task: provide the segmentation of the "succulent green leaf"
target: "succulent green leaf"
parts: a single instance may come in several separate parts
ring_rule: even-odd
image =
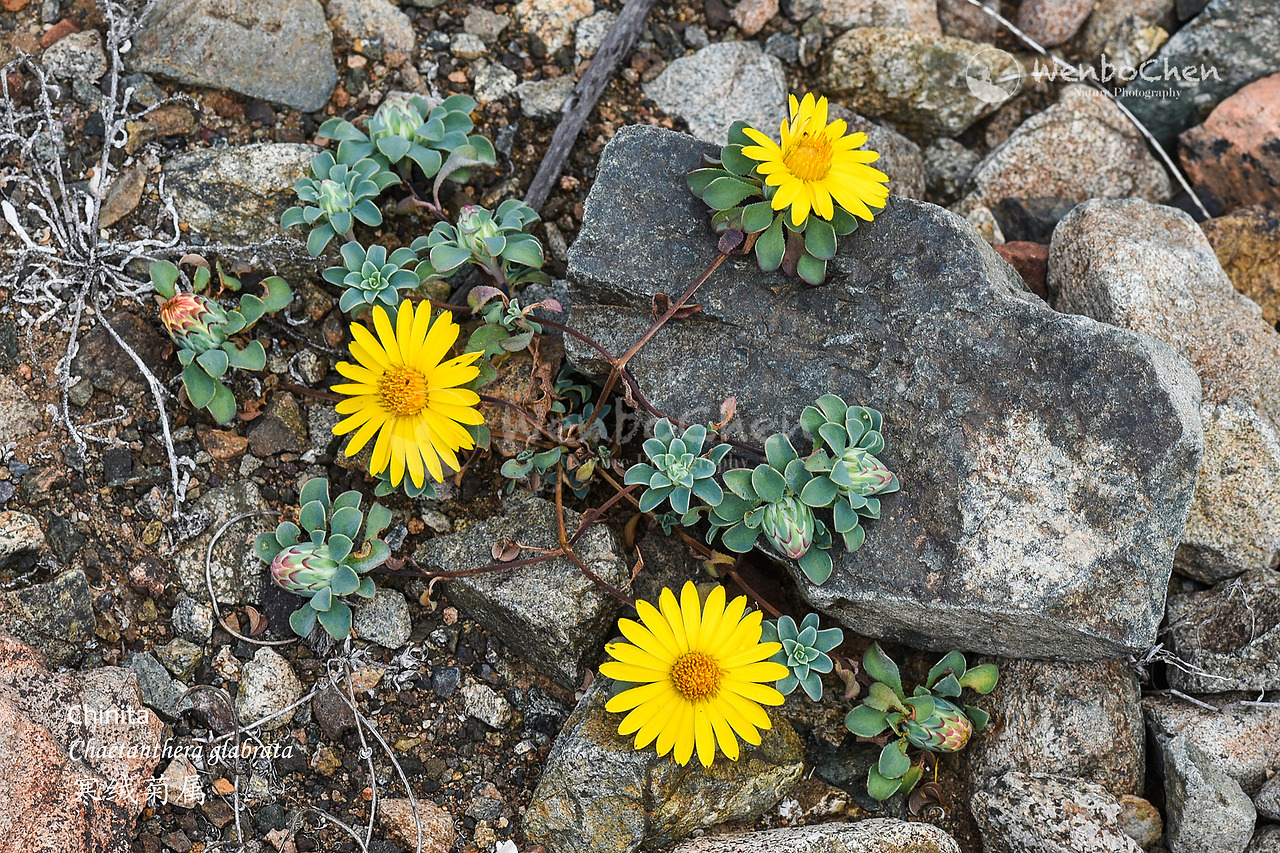
[[[329,609],[333,606],[333,592],[331,587],[324,587],[314,594],[310,601],[311,606],[318,611],[325,611]]]
[[[966,671],[959,679],[959,683],[964,687],[972,689],[981,694],[990,693],[996,686],[998,679],[998,668],[993,664],[983,664]]]
[[[830,578],[833,570],[833,562],[827,551],[817,547],[811,547],[797,562],[811,582],[820,585]]]
[[[888,685],[900,699],[905,699],[899,668],[896,663],[885,654],[877,642],[873,642],[866,651],[863,658],[863,670],[873,679]]]
[[[278,544],[282,548],[292,546],[298,542],[301,531],[297,524],[290,521],[283,521],[277,527],[274,533],[274,537]]]
[[[967,667],[967,661],[961,652],[954,650],[949,652],[931,668],[926,679],[925,686],[931,689],[949,671],[953,671],[957,676],[965,674]]]
[[[721,161],[725,168],[737,175],[743,177],[749,176],[757,165],[756,161],[744,155],[742,145],[730,144],[723,148],[721,154]]]
[[[153,286],[159,294],[167,299],[173,297],[176,293],[176,283],[179,277],[178,267],[167,261],[159,261],[151,264],[149,270],[150,278]]]
[[[933,686],[932,691],[941,696],[954,698],[959,696],[962,691],[962,687],[959,681],[954,674],[949,673],[943,677]]]
[[[253,547],[256,555],[265,562],[270,563],[281,549],[280,544],[276,541],[276,537],[271,533],[264,533],[255,538]]]
[[[902,778],[889,779],[879,772],[877,766],[873,765],[868,772],[867,789],[870,796],[874,799],[880,801],[886,800],[898,791],[904,782]]]
[[[745,468],[741,469],[732,469],[724,473],[724,482],[734,494],[747,501],[758,501],[760,497],[752,485],[753,470]]]
[[[820,285],[825,281],[827,261],[816,257],[806,251],[799,259],[797,263],[797,275],[811,285]]]
[[[923,775],[923,768],[919,765],[914,765],[902,778],[901,786],[899,790],[905,793],[910,793],[920,781]]]
[[[846,728],[855,735],[866,738],[873,738],[879,736],[888,726],[887,716],[884,712],[865,704],[860,704],[852,709],[846,716],[845,721]]]
[[[369,509],[365,534],[366,539],[377,539],[389,525],[391,520],[391,511],[384,506],[376,503]]]
[[[906,742],[902,739],[885,744],[877,763],[877,769],[887,779],[901,778],[911,767],[911,760],[905,755]]]
[[[756,144],[750,138],[745,131],[751,124],[740,120],[733,122],[729,130],[727,136],[729,143],[742,146],[748,146]]]
[[[383,540],[366,538],[365,544],[369,549],[369,553],[363,557],[357,557],[349,558],[347,564],[357,572],[363,574],[385,562],[390,556],[390,546]]]
[[[360,584],[355,593],[355,594],[364,598],[370,599],[374,597],[376,589],[375,585],[371,578],[365,577],[360,578]]]
[[[213,397],[205,407],[218,424],[224,425],[233,420],[236,414],[236,405],[234,396],[228,387],[214,379],[215,388]]]
[[[290,627],[297,636],[305,638],[310,635],[316,623],[317,614],[308,601],[290,615],[289,620]]]
[[[695,196],[702,197],[706,187],[715,179],[729,175],[725,170],[716,168],[703,168],[691,172],[687,177],[687,182],[691,190]]]
[[[725,546],[736,553],[745,553],[751,550],[758,536],[758,531],[750,528],[745,523],[737,523],[723,532],[722,541]]]
[[[535,268],[541,268],[544,263],[544,255],[540,242],[535,238],[527,239],[509,239],[502,253],[503,259]]]
[[[843,537],[846,550],[851,552],[855,551],[862,545],[865,540],[865,529],[860,525],[855,527],[851,530],[843,533]]]
[[[844,236],[854,231],[858,226],[858,222],[856,217],[836,205],[834,208],[831,222],[834,232],[838,236]]]
[[[301,506],[299,517],[299,524],[309,534],[313,534],[318,530],[324,531],[326,527],[326,510],[320,501],[314,500]]]
[[[928,719],[934,715],[936,706],[934,698],[926,692],[925,694],[911,697],[907,699],[905,703],[914,711],[914,719],[918,721],[923,721]]]
[[[712,208],[718,210],[726,210],[735,206],[748,197],[758,192],[758,188],[751,184],[733,177],[720,177],[710,182],[703,191],[702,198]]]
[[[694,494],[701,500],[709,506],[718,506],[724,498],[723,490],[715,480],[710,478],[695,479],[692,489]]]
[[[773,503],[780,501],[785,494],[786,482],[782,474],[769,465],[759,465],[751,472],[751,486],[755,493],[766,502]]]
[[[990,719],[990,714],[984,710],[968,704],[964,709],[972,724],[975,733],[979,732],[985,729],[989,723]]]
[[[338,640],[345,639],[350,633],[352,621],[352,613],[348,605],[341,601],[335,601],[333,605],[329,610],[318,613],[319,622],[332,637]]]
[[[327,513],[330,506],[329,487],[328,481],[322,477],[314,477],[305,482],[299,494],[299,505],[304,506],[314,501],[318,501],[321,505],[323,510]]]
[[[326,223],[314,228],[309,234],[307,241],[308,252],[311,256],[316,257],[320,256],[328,244],[336,234],[333,227]]]
[[[641,512],[651,512],[657,508],[671,493],[675,488],[669,485],[660,487],[647,489],[641,496],[638,503],[638,507]]]
[[[894,709],[903,710],[902,702],[889,686],[881,682],[876,681],[871,684],[864,702],[869,706],[883,712],[887,712]]]
[[[353,542],[349,537],[339,534],[330,534],[326,544],[330,558],[336,562],[343,562],[350,554],[353,547]],[[340,591],[339,594],[347,594]]]
[[[195,360],[204,370],[208,375],[214,378],[219,378],[224,375],[229,365],[227,353],[220,349],[210,349],[196,356]]]
[[[348,566],[340,565],[334,573],[331,583],[331,587],[335,595],[347,595],[357,592],[362,579]],[[346,546],[350,547],[349,540]]]
[[[363,521],[363,515],[358,508],[351,507],[342,507],[333,512],[330,521],[330,533],[344,536],[354,542],[358,535],[360,527]]]
[[[828,260],[835,256],[836,249],[836,237],[835,232],[831,224],[815,216],[810,216],[804,235],[804,239],[806,251],[817,259]]]
[[[775,433],[767,438],[765,442],[766,457],[770,465],[779,471],[784,471],[790,463],[798,458],[798,454],[786,436],[780,433]]]
[[[189,400],[195,408],[205,408],[213,398],[216,390],[215,380],[197,363],[189,364],[183,369],[182,376]]]
[[[822,476],[810,480],[804,487],[800,494],[801,501],[814,508],[830,506],[837,496],[837,487],[828,477]]]
[[[774,212],[770,203],[766,201],[746,205],[743,209],[742,216],[743,232],[752,233],[765,231],[772,224],[774,217]]]
[[[785,234],[782,216],[778,216],[768,228],[758,238],[755,245],[755,251],[760,269],[767,272],[775,270],[780,266],[786,251]]]
[[[358,509],[362,500],[360,492],[356,490],[349,490],[342,493],[333,500],[331,508],[334,511],[347,507],[353,507]]]
[[[262,283],[266,292],[263,298],[266,313],[273,314],[287,307],[293,299],[293,293],[286,280],[278,276],[272,276],[265,279]]]

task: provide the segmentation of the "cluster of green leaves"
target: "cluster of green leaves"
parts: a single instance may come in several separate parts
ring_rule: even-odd
[[[293,188],[302,205],[290,207],[282,214],[281,225],[285,230],[302,224],[310,227],[307,243],[308,253],[317,258],[336,235],[353,240],[354,223],[358,221],[368,226],[382,225],[382,215],[374,200],[385,189],[401,180],[389,172],[377,161],[367,158],[347,162],[335,159],[329,151],[323,151],[312,159],[311,175],[297,181]]]
[[[655,437],[644,443],[648,462],[637,463],[628,470],[625,483],[646,485],[640,508],[654,511],[667,499],[683,526],[692,527],[704,517],[710,524],[707,542],[719,534],[725,547],[738,554],[752,550],[761,535],[784,556],[795,561],[814,583],[823,584],[833,571],[831,530],[814,510],[831,509],[833,526],[849,551],[858,549],[866,538],[859,517],[878,518],[881,510],[878,495],[898,490],[898,480],[872,453],[883,449],[880,413],[863,407],[849,407],[837,395],[825,395],[803,412],[801,424],[814,443],[811,452],[802,458],[784,433],[773,434],[765,441],[765,461],[752,468],[731,469],[722,474],[723,490],[714,479],[716,469],[730,448],[723,444],[702,453],[706,430],[698,425],[677,438],[668,420],[658,421]]]
[[[858,227],[858,218],[836,205],[830,222],[812,213],[798,226],[792,224],[788,210],[775,211],[772,203],[778,189],[766,183],[756,168],[759,164],[744,154],[743,149],[754,144],[744,131],[748,123],[738,121],[730,127],[728,144],[722,148],[719,158],[708,158],[708,166],[691,173],[687,178],[690,189],[713,210],[712,223],[717,234],[734,229],[754,238],[754,249],[759,266],[764,272],[780,269],[789,277],[797,276],[812,285],[819,285],[825,280],[828,262],[837,254],[837,238],[853,233]]]
[[[338,161],[352,163],[368,158],[376,161],[384,169],[406,169],[411,162],[427,180],[443,174],[458,183],[468,179],[471,166],[496,164],[496,155],[492,143],[482,135],[470,134],[474,127],[470,114],[476,108],[476,100],[464,95],[451,95],[434,107],[422,96],[392,92],[366,122],[368,133],[363,132],[353,123],[341,118],[332,118],[323,123],[317,132],[320,137],[338,141]]]
[[[292,299],[292,291],[283,278],[269,277],[262,282],[265,291],[262,297],[247,293],[240,295],[236,309],[226,309],[206,293],[212,280],[209,268],[201,266],[194,272],[192,292],[178,291],[180,272],[173,263],[163,261],[150,264],[149,275],[155,290],[166,300],[161,309],[162,320],[171,338],[178,348],[177,355],[183,367],[182,377],[188,398],[194,407],[207,410],[219,424],[230,423],[237,411],[234,395],[222,380],[230,368],[259,371],[265,367],[266,355],[263,345],[255,339],[242,348],[230,339],[234,336],[249,331],[263,315],[282,311]],[[222,289],[238,293],[241,288],[240,280],[226,274],[218,264],[217,273]]]
[[[538,309],[559,313],[564,310],[557,300],[550,298],[525,306],[496,287],[480,286],[471,289],[467,297],[468,305],[476,315],[483,319],[485,324],[477,328],[469,338],[466,348],[468,352],[483,351],[486,358],[523,350],[529,346],[535,334],[541,334],[544,328],[533,316],[533,312]]]
[[[367,250],[355,240],[344,243],[340,251],[343,265],[327,268],[322,275],[325,280],[344,289],[338,305],[343,312],[352,312],[363,306],[381,303],[393,318],[401,300],[400,291],[416,288],[420,282],[415,270],[410,267],[418,262],[418,254],[408,247],[400,247],[389,254],[384,246],[374,245]]]
[[[328,480],[312,477],[300,490],[298,522],[284,521],[271,533],[260,534],[255,541],[254,550],[258,557],[270,565],[271,578],[280,587],[308,599],[289,619],[291,629],[301,637],[309,636],[318,622],[333,638],[341,640],[349,634],[352,622],[352,609],[342,597],[352,595],[371,600],[375,593],[375,584],[366,574],[390,558],[390,547],[380,537],[392,518],[389,510],[375,502],[366,515],[361,509],[362,496],[356,491],[346,491],[331,501]]]
[[[455,224],[439,221],[429,234],[414,240],[413,248],[420,253],[426,253],[428,268],[419,270],[421,279],[447,279],[467,264],[475,265],[492,284],[509,289],[530,282],[546,283],[550,280],[542,270],[545,256],[540,241],[526,229],[539,220],[538,214],[518,199],[509,199],[501,203],[494,213],[480,206],[470,205],[461,208]]]
[[[973,734],[984,729],[989,721],[988,713],[971,705],[961,706],[954,702],[966,687],[984,695],[994,690],[998,680],[998,669],[993,663],[969,668],[963,654],[952,650],[929,671],[925,684],[916,687],[910,696],[905,693],[899,667],[873,642],[864,655],[861,668],[873,680],[861,703],[848,713],[845,726],[854,734],[866,738],[876,738],[889,730],[893,737],[884,746],[878,761],[869,770],[867,783],[869,795],[882,801],[899,791],[910,792],[922,779],[923,767],[912,762],[906,751],[912,747],[935,753],[954,752],[964,748]]]
[[[813,701],[820,701],[823,690],[820,674],[831,672],[834,665],[828,653],[843,643],[843,632],[840,628],[819,629],[819,614],[809,613],[798,626],[790,615],[785,615],[776,621],[766,621],[762,623],[761,643],[779,642],[784,648],[769,659],[788,668],[789,675],[775,685],[780,692],[787,696],[800,686]]]
[[[594,475],[599,468],[615,468],[614,446],[605,420],[614,412],[611,404],[604,404],[597,417],[593,390],[570,365],[565,365],[553,385],[554,400],[550,407],[547,431],[560,443],[527,449],[504,462],[500,473],[509,480],[508,494],[521,482],[535,492],[545,484],[555,485],[561,471],[565,474],[565,484],[579,500],[586,497]]]

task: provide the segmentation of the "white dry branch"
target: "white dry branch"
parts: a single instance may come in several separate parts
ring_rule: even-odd
[[[1140,132],[1204,217],[1208,219],[1212,217],[1190,185],[1183,174],[1163,147],[1150,132],[1115,95],[1097,81],[1087,77],[1084,81],[1111,100]],[[996,20],[1026,45],[1054,64],[1059,70],[1070,72],[1076,70],[1061,58],[1052,54],[1045,48],[1018,28],[996,10],[986,6],[978,0],[966,0],[972,5]]]
[[[132,37],[157,0],[133,3],[97,0],[106,26],[104,47],[108,62],[102,97],[95,105],[103,123],[103,141],[90,181],[72,180],[60,149],[65,147],[63,122],[72,106],[64,91],[33,56],[22,54],[0,68],[0,215],[14,238],[0,273],[0,285],[13,295],[9,309],[26,328],[29,347],[34,355],[34,334],[56,318],[67,342],[53,381],[62,391],[58,417],[81,452],[88,441],[111,442],[89,431],[105,422],[77,425],[69,412],[68,390],[80,378],[72,376],[72,366],[79,347],[80,326],[87,306],[143,376],[159,416],[161,436],[168,458],[175,521],[179,519],[189,475],[179,469],[196,467],[193,460],[177,457],[165,403],[176,398],[105,317],[112,306],[123,301],[141,302],[154,291],[150,282],[137,279],[146,262],[193,253],[216,253],[230,257],[294,257],[283,241],[233,246],[216,244],[190,245],[181,239],[178,213],[161,177],[158,186],[161,206],[155,235],[124,240],[101,229],[100,218],[112,174],[120,169],[111,156],[129,140],[128,123],[139,121],[169,103],[197,104],[185,96],[166,98],[144,109],[134,101],[134,88],[122,86],[123,56],[130,50]],[[29,80],[24,93],[10,91],[10,80]],[[19,103],[24,94],[30,105]]]

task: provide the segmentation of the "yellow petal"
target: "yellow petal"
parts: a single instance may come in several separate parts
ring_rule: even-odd
[[[669,625],[681,653],[687,652],[690,648],[685,634],[682,611],[674,595],[670,589],[664,588],[659,597],[659,607],[666,622]]]
[[[696,748],[699,760],[704,767],[710,767],[715,755],[715,735],[707,702],[702,702],[694,707],[694,715]]]
[[[637,612],[644,625],[662,645],[669,657],[672,661],[683,652],[669,625],[658,609],[648,602],[641,600],[636,603]]]
[[[694,648],[701,634],[701,605],[696,586],[688,580],[682,588],[680,599],[680,608],[685,636],[690,648]]]
[[[644,684],[643,685],[628,689],[611,698],[606,704],[606,710],[610,712],[618,712],[627,711],[658,698],[671,691],[671,684],[664,682]]]

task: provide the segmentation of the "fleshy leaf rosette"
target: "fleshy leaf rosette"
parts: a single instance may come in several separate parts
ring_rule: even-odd
[[[526,229],[539,220],[538,214],[518,199],[507,199],[493,213],[477,205],[465,205],[459,213],[455,224],[439,221],[428,234],[415,240],[411,248],[427,257],[417,269],[420,280],[447,279],[466,264],[475,265],[492,283],[509,288],[527,282],[547,283],[550,279],[542,272],[544,253],[540,241]]]
[[[762,642],[779,642],[784,648],[770,659],[787,667],[790,674],[775,685],[783,695],[789,695],[799,685],[813,701],[820,701],[822,694],[821,674],[831,672],[834,664],[828,653],[843,643],[843,633],[840,628],[819,629],[819,615],[810,613],[797,625],[791,616],[785,615],[775,622],[763,622]]]
[[[337,161],[329,151],[323,151],[312,159],[310,176],[299,179],[293,188],[302,205],[288,208],[282,215],[281,226],[286,229],[305,224],[311,228],[307,241],[308,252],[317,258],[336,235],[352,239],[355,221],[373,227],[382,224],[382,215],[374,200],[383,190],[401,180],[379,162],[369,157],[350,163]]]
[[[973,734],[982,731],[990,721],[987,712],[970,705],[962,706],[955,701],[965,687],[986,695],[997,685],[998,671],[994,664],[985,664],[969,668],[964,655],[957,651],[950,652],[931,669],[924,684],[917,686],[910,697],[905,693],[898,666],[873,642],[864,655],[861,668],[873,681],[861,703],[846,715],[846,726],[854,735],[875,739],[888,730],[896,737],[885,745],[878,762],[869,769],[867,784],[869,795],[881,801],[900,791],[908,793],[918,784],[923,774],[923,766],[914,764],[906,752],[912,747],[935,753],[955,752],[964,748]]]
[[[708,429],[696,423],[677,436],[669,419],[663,418],[656,423],[654,436],[644,442],[643,449],[650,463],[639,462],[628,469],[624,481],[626,485],[644,485],[646,489],[638,501],[641,512],[654,511],[666,500],[676,513],[687,514],[694,496],[712,508],[723,500],[723,491],[715,478],[718,466],[731,448],[726,444],[719,444],[702,453]]]
[[[301,637],[309,637],[318,622],[334,639],[343,640],[350,632],[353,612],[342,596],[353,595],[368,599],[374,597],[375,585],[366,574],[390,558],[391,548],[380,537],[391,519],[389,510],[376,502],[365,515],[361,510],[362,495],[355,490],[344,492],[331,501],[328,480],[314,477],[305,483],[300,492],[298,522],[283,520],[274,532],[261,534],[254,542],[255,554],[269,565],[273,582],[283,589],[308,599],[289,619],[292,630]]]
[[[255,339],[242,348],[231,340],[232,336],[247,332],[265,314],[280,311],[288,305],[294,295],[283,278],[269,277],[263,281],[264,295],[241,294],[236,309],[225,308],[206,293],[212,280],[208,267],[199,267],[194,274],[192,292],[178,290],[180,272],[173,263],[162,261],[150,264],[149,274],[156,292],[165,300],[160,307],[161,321],[177,348],[177,356],[183,367],[182,377],[187,396],[193,406],[207,410],[219,424],[229,423],[235,416],[237,409],[233,393],[222,380],[230,368],[259,371],[265,367],[266,355],[263,345]],[[223,290],[240,291],[240,282],[224,272],[219,264],[216,270]]]

